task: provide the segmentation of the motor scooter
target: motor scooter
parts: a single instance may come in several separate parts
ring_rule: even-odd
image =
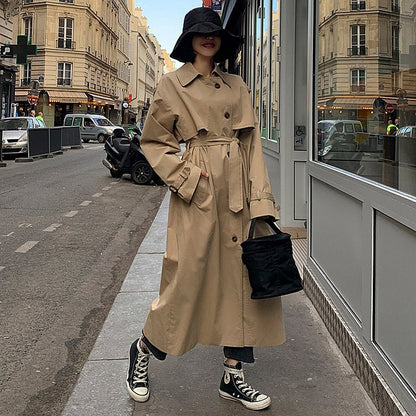
[[[156,184],[163,184],[163,183],[148,162],[140,146],[141,129],[136,125],[129,137],[122,128],[115,129],[113,133],[109,136],[104,145],[106,153],[106,158],[102,160],[103,165],[110,170],[111,177],[119,178],[126,173],[130,174],[133,181],[137,184],[141,185],[150,184],[152,181]]]

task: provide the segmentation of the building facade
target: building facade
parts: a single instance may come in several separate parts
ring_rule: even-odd
[[[0,107],[1,113],[0,117],[7,117],[13,115],[12,104],[14,100],[16,75],[18,69],[13,58],[6,58],[0,57]],[[11,44],[13,39],[13,16],[18,14],[21,5],[21,1],[0,0],[0,45],[4,45]]]
[[[252,90],[253,103],[261,126],[263,148],[276,199],[281,206],[280,226],[301,228],[303,219],[307,221],[308,253],[303,275],[305,291],[322,317],[330,332],[383,416],[416,415],[416,363],[412,355],[416,349],[415,304],[413,299],[416,288],[415,270],[416,236],[416,171],[415,80],[416,0],[227,0],[221,13],[224,23],[230,30],[243,36],[246,42],[234,59],[226,65],[230,71],[241,74]],[[390,118],[402,128],[399,135],[386,134]]]
[[[156,38],[150,32],[148,27],[147,20],[143,15],[141,8],[135,8],[132,14],[132,22],[131,39],[133,63],[132,70],[133,75],[131,79],[130,90],[132,95],[132,99],[130,103],[130,110],[137,121],[143,124],[155,90],[156,86],[164,72],[164,58],[161,47]]]

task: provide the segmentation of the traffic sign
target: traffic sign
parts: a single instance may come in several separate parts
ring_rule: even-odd
[[[391,113],[394,111],[394,105],[390,103],[388,103],[388,105],[387,103],[385,107],[386,111],[386,112]]]
[[[33,105],[37,104],[39,97],[39,91],[37,90],[30,90],[29,92],[28,90],[27,98],[28,102]]]

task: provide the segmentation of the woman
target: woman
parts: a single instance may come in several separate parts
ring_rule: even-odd
[[[149,398],[148,367],[150,353],[162,361],[167,354],[181,355],[193,348],[197,343],[224,346],[224,371],[219,391],[220,397],[238,401],[251,410],[259,410],[270,406],[270,397],[255,390],[244,382],[242,362],[254,363],[253,346],[279,345],[285,341],[280,298],[252,301],[247,271],[241,260],[241,242],[247,238],[251,218],[278,218],[263,157],[258,127],[252,107],[249,91],[241,77],[222,72],[215,63],[233,57],[239,45],[239,39],[222,28],[218,14],[209,8],[200,7],[192,10],[185,16],[183,30],[170,57],[185,63],[181,68],[162,77],[157,89],[145,123],[141,141],[142,147],[150,163],[172,192],[169,209],[166,253],[164,257],[159,297],[153,303],[144,327],[142,337],[133,342],[130,351],[130,364],[126,381],[128,392],[134,400],[143,402]],[[186,150],[181,159],[176,155],[180,150],[179,142],[186,142]]]

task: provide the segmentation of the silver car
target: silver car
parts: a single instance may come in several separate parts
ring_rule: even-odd
[[[34,117],[8,117],[0,120],[0,129],[2,132],[2,151],[3,155],[16,155],[27,154],[28,150],[28,143],[27,130],[34,128],[42,128],[46,127],[43,121]]]

